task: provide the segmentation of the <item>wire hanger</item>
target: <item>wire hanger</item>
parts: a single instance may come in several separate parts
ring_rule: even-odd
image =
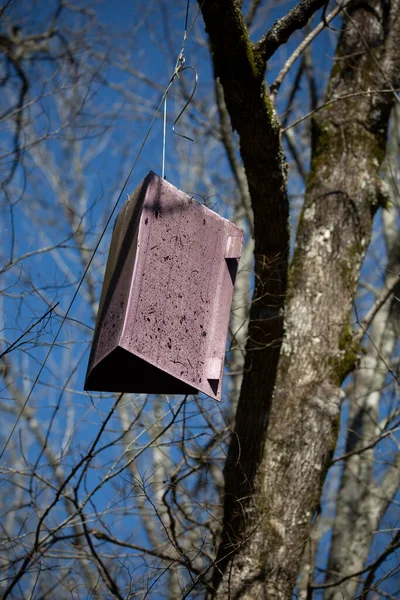
[[[173,133],[178,136],[193,142],[192,138],[177,131],[176,130],[176,125],[190,104],[196,92],[198,83],[198,74],[196,69],[190,65],[185,66],[184,50],[188,35],[187,27],[188,23],[189,10],[190,0],[187,1],[183,40],[181,50],[177,59],[172,77],[164,95],[163,120],[163,131],[162,154],[162,170],[161,177],[165,180],[166,137],[167,109],[167,95],[172,85],[176,78],[179,79],[180,75],[187,70],[191,70],[194,75],[194,85],[192,91],[187,100],[184,106],[174,121],[172,128]],[[193,23],[190,29],[193,27]]]
[[[187,136],[176,131],[175,128],[176,125],[191,102],[196,92],[198,83],[198,74],[196,70],[193,66],[189,65],[180,69],[180,73],[181,73],[187,70],[191,70],[194,74],[195,79],[194,80],[194,86],[192,91],[186,103],[176,118],[173,125],[172,130],[174,134],[186,139],[190,141],[194,140],[188,136]]]

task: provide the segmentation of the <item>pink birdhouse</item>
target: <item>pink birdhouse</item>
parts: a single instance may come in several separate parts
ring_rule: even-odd
[[[216,399],[220,400],[230,310],[235,277],[243,243],[243,230],[202,205],[151,171],[126,201],[116,220],[107,264],[84,390],[163,394],[185,394],[200,391]]]

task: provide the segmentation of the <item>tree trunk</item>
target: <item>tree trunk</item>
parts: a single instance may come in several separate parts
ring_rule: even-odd
[[[378,207],[387,200],[378,172],[385,155],[388,121],[395,94],[389,90],[398,85],[400,67],[398,1],[361,3],[346,15],[326,96],[327,107],[317,114],[312,161],[293,259],[286,279],[288,254],[286,181],[278,120],[266,95],[263,82],[265,66],[258,48],[249,41],[237,2],[208,1],[201,6],[212,47],[215,74],[221,81],[233,128],[239,133],[241,153],[247,176],[254,213],[255,233],[255,289],[251,310],[244,378],[225,470],[224,522],[213,582],[217,598],[291,598],[312,518],[317,510],[322,486],[337,439],[342,380],[353,369],[359,350],[350,326],[351,310],[357,288],[361,265],[370,241],[373,217]]]
[[[375,464],[375,444],[382,432],[379,421],[379,414],[382,393],[387,377],[387,367],[391,362],[396,343],[399,337],[399,323],[398,298],[400,294],[400,240],[396,231],[396,209],[392,209],[383,213],[383,228],[386,240],[388,258],[384,289],[394,288],[393,298],[382,306],[372,324],[359,370],[355,375],[349,400],[349,422],[346,451],[350,455],[345,462],[339,491],[328,565],[327,583],[331,584],[365,568],[373,538],[382,517],[398,489],[400,474],[396,464],[388,466],[384,478],[374,476]],[[358,578],[351,578],[337,586],[327,589],[326,599],[339,600],[355,596],[359,582]],[[400,130],[392,131],[391,145],[399,140]],[[390,154],[397,164],[397,142]],[[390,479],[392,484],[388,486],[382,485]]]

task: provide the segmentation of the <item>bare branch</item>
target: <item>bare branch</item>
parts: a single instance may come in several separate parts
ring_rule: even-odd
[[[268,61],[278,48],[287,41],[294,32],[304,27],[317,10],[321,8],[326,4],[326,0],[302,0],[282,18],[277,21],[270,30],[255,46],[255,50],[261,57],[263,61]]]
[[[335,8],[311,31],[299,45],[286,62],[275,80],[270,87],[270,94],[272,99],[275,99],[277,94],[284,79],[298,58],[327,25],[352,1],[350,0],[346,0],[348,1],[340,5]]]
[[[380,292],[378,297],[375,301],[373,305],[363,319],[360,325],[358,332],[355,334],[354,339],[357,342],[361,341],[375,317],[384,304],[387,302],[392,295],[395,289],[398,285],[400,280],[400,273],[396,276],[395,276],[388,287],[383,287]]]
[[[327,101],[323,104],[293,122],[283,129],[282,128],[282,133],[284,133],[288,130],[296,126],[305,120],[311,117],[318,112],[331,105],[341,101],[347,100],[354,97],[358,97],[374,95],[385,94],[393,94],[394,89],[390,89],[372,90],[362,90],[348,94],[344,94],[338,97]],[[398,89],[394,91],[399,91]]]
[[[310,589],[326,589],[339,586],[346,581],[354,578],[358,578],[362,575],[371,571],[373,576],[376,570],[388,556],[394,552],[399,548],[400,538],[400,532],[397,533],[392,541],[382,553],[379,558],[368,566],[361,570],[350,574],[337,580],[335,583],[319,584],[311,584]],[[357,598],[363,597],[364,591],[361,595],[356,597]]]

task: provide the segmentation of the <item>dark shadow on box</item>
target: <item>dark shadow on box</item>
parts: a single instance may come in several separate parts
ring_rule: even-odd
[[[218,389],[220,381],[219,379],[208,379],[208,381],[213,392],[216,396],[218,393]]]
[[[86,381],[85,389],[95,391],[159,394],[196,394],[198,390],[168,374],[147,362],[133,355],[119,346],[114,350],[95,367],[91,371]]]
[[[237,258],[225,258],[229,273],[231,278],[232,284],[233,286],[235,283],[239,261]]]

